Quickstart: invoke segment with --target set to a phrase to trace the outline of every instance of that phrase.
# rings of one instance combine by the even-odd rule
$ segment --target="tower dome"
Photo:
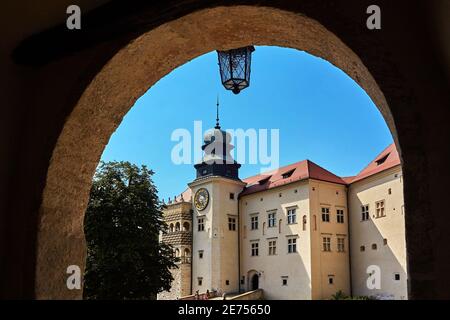
[[[202,163],[194,165],[197,170],[197,178],[213,175],[226,176],[234,179],[238,179],[238,169],[240,166],[234,159],[231,154],[231,152],[235,147],[231,144],[232,140],[232,137],[230,133],[221,129],[219,121],[219,104],[217,100],[217,110],[216,125],[214,128],[207,131],[204,136],[204,144],[201,146],[204,153]]]
[[[232,139],[231,134],[225,131],[220,129],[214,128],[213,130],[209,130],[205,135],[204,140],[204,144],[202,147],[204,154],[203,161],[208,162],[226,163],[231,164],[235,162],[230,152],[235,148],[231,143]]]

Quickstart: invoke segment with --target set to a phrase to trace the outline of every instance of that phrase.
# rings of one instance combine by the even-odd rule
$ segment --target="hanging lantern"
[[[250,82],[251,53],[256,49],[252,46],[246,47],[224,51],[218,51],[218,56],[221,79],[223,86],[228,90],[232,90],[233,94],[238,94],[242,90],[249,86]]]

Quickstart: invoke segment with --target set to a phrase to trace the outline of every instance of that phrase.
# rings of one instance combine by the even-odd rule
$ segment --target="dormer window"
[[[377,165],[377,166],[383,164],[389,156],[391,154],[389,153],[380,158],[376,160],[375,161]]]
[[[296,169],[291,169],[293,170],[290,170],[282,174],[282,178],[285,179],[291,177],[293,173],[295,170]]]
[[[268,182],[271,177],[272,176],[267,176],[269,177],[264,178],[260,180],[259,179],[259,184],[262,185],[263,185]]]

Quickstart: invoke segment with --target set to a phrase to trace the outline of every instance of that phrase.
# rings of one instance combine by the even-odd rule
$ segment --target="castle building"
[[[229,152],[232,148],[230,135],[221,129],[218,120],[214,131],[206,135],[202,148],[204,152],[203,162],[195,165],[196,179],[188,184],[188,189],[168,203],[163,215],[169,227],[168,233],[162,235],[162,240],[173,245],[175,255],[180,257],[179,269],[172,269],[174,279],[171,291],[159,294],[157,299],[176,299],[198,292],[235,293],[263,289],[265,299],[328,299],[338,291],[355,296],[372,296],[388,299],[407,299],[407,272],[402,173],[399,155],[393,143],[355,177],[339,177],[309,160],[301,161],[270,172],[243,179],[238,178],[240,165],[234,160]]]

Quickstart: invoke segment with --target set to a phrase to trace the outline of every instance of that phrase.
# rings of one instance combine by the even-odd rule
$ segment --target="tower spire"
[[[221,128],[219,122],[219,97],[217,94],[216,110],[216,124],[215,129],[219,129]]]

